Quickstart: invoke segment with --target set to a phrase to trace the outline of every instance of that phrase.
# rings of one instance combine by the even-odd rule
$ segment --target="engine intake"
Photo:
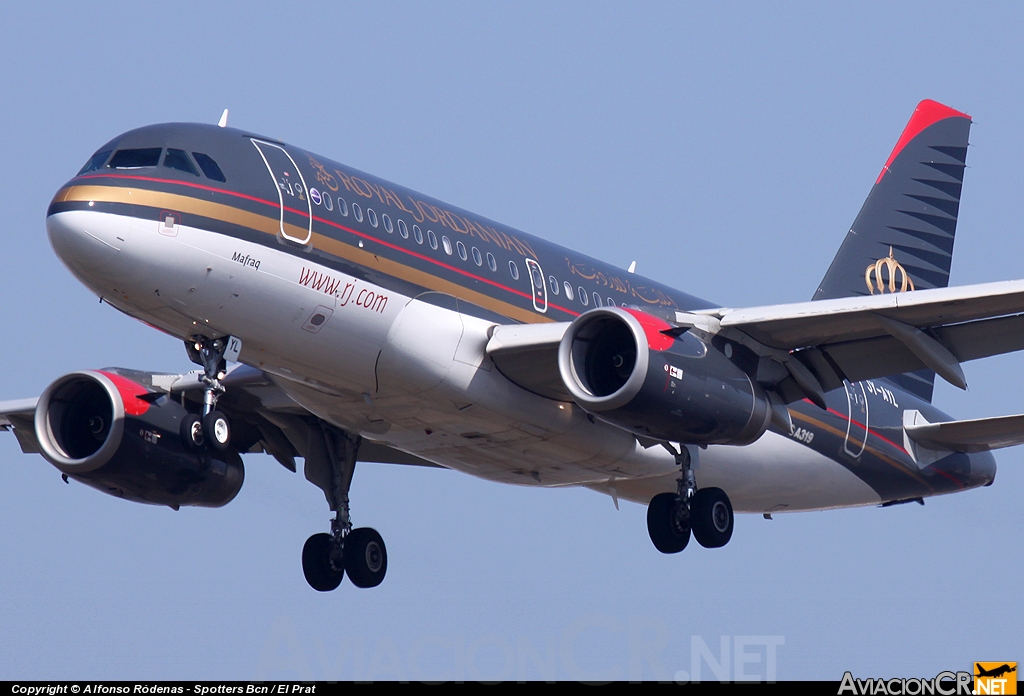
[[[188,451],[179,436],[181,420],[189,413],[182,405],[165,395],[153,396],[145,386],[114,372],[105,370],[73,372],[57,379],[41,395],[35,411],[35,433],[44,458],[67,475],[104,492],[138,502],[163,505],[219,507],[228,503],[236,496],[244,480],[244,467],[237,452]]]
[[[719,350],[686,331],[677,336],[664,333],[675,326],[638,310],[608,307],[589,310],[571,323],[559,345],[559,368],[564,384],[577,403],[592,415],[644,437],[688,444],[748,444],[761,437],[771,421],[771,404],[763,389]]]

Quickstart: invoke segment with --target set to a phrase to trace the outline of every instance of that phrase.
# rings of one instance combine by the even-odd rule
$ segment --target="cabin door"
[[[855,459],[859,458],[865,450],[868,435],[869,421],[869,409],[867,395],[862,381],[854,384],[844,381],[844,385],[848,403],[846,435],[844,442],[844,450],[846,454]]]
[[[253,138],[252,142],[260,154],[277,191],[280,208],[280,224],[279,237],[288,241],[304,245],[309,244],[312,237],[312,214],[310,200],[304,178],[292,157],[282,146]]]

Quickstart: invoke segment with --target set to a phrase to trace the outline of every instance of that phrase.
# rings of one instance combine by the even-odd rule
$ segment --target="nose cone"
[[[87,285],[92,285],[96,279],[109,276],[115,271],[120,262],[121,251],[127,243],[130,236],[131,227],[127,218],[85,210],[73,210],[51,214],[47,219],[47,230],[51,245],[57,255],[68,268]]]

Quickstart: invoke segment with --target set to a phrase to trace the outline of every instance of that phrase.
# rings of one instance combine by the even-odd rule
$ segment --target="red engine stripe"
[[[150,405],[147,401],[143,400],[137,397],[150,393],[148,389],[140,384],[115,373],[100,371],[100,373],[110,379],[118,390],[124,403],[124,409],[126,414],[134,416],[142,415],[149,409]]]

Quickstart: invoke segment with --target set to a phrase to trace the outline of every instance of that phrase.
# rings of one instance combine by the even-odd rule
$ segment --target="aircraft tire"
[[[226,451],[230,444],[231,435],[229,422],[226,416],[221,412],[214,410],[204,416],[202,420],[202,426],[203,436],[212,448],[218,451]]]
[[[691,501],[691,522],[693,535],[699,544],[706,548],[719,548],[728,543],[732,536],[734,523],[734,516],[732,507],[728,497],[722,489],[712,487],[698,490]]]
[[[189,413],[182,419],[179,430],[182,442],[186,450],[193,451],[202,449],[205,443],[202,424],[200,418],[195,414]]]
[[[685,507],[677,495],[673,493],[663,493],[654,497],[649,504],[647,514],[647,522],[649,535],[656,549],[662,553],[671,554],[681,552],[688,544],[691,534],[690,520],[685,513]]]
[[[358,528],[351,531],[345,539],[344,557],[345,561],[345,569],[354,585],[361,588],[375,587],[383,581],[387,568],[387,554],[385,545],[381,536],[377,531],[371,528]]]
[[[330,562],[330,557],[332,538],[328,533],[319,533],[313,535],[305,542],[302,553],[302,568],[307,583],[315,590],[322,592],[332,591],[339,586],[344,576],[344,570],[335,570]]]

